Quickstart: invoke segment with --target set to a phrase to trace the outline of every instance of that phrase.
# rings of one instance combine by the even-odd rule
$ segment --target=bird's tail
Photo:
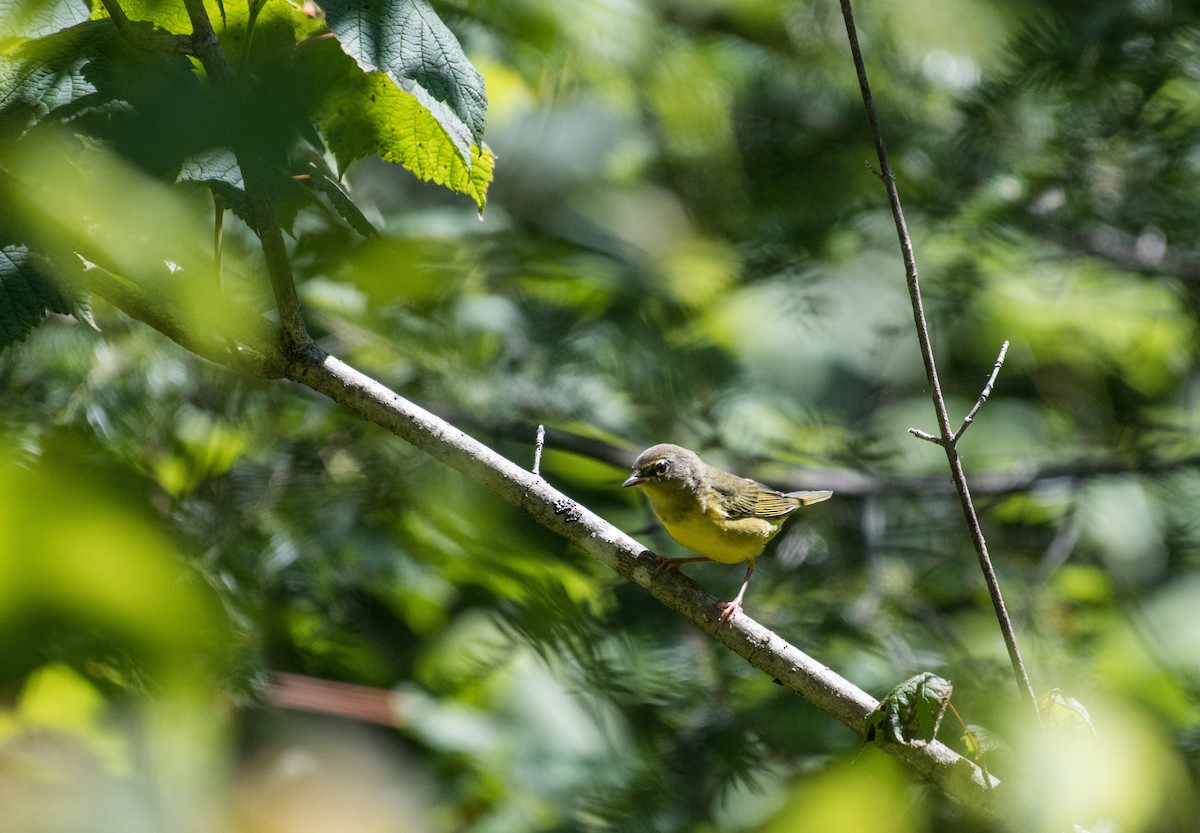
[[[797,500],[801,506],[804,506],[821,502],[829,499],[834,493],[828,490],[821,490],[819,491],[798,491],[787,493],[786,496]]]

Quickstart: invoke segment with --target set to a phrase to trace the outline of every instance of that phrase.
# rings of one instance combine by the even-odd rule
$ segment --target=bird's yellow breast
[[[654,513],[674,540],[684,547],[706,558],[722,563],[731,564],[755,559],[782,526],[783,517],[770,519],[751,517],[729,519],[714,501],[704,501],[691,494],[668,493],[652,487],[645,489]]]

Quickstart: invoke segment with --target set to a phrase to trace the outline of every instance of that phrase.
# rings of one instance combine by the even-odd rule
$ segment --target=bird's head
[[[695,492],[699,487],[703,463],[695,453],[685,448],[670,444],[658,444],[647,449],[639,455],[633,465],[630,477],[624,481],[623,486],[645,486],[654,491],[688,491]]]

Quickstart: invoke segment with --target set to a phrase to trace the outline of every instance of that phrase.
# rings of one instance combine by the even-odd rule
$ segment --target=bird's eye
[[[670,462],[664,459],[656,462],[653,468],[653,473],[657,476],[665,475],[670,470]]]

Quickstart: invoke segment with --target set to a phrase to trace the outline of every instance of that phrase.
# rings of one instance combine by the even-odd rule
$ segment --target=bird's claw
[[[725,602],[718,605],[722,612],[719,616],[719,624],[723,624],[732,621],[733,617],[742,612],[742,607],[740,603],[736,601]]]

